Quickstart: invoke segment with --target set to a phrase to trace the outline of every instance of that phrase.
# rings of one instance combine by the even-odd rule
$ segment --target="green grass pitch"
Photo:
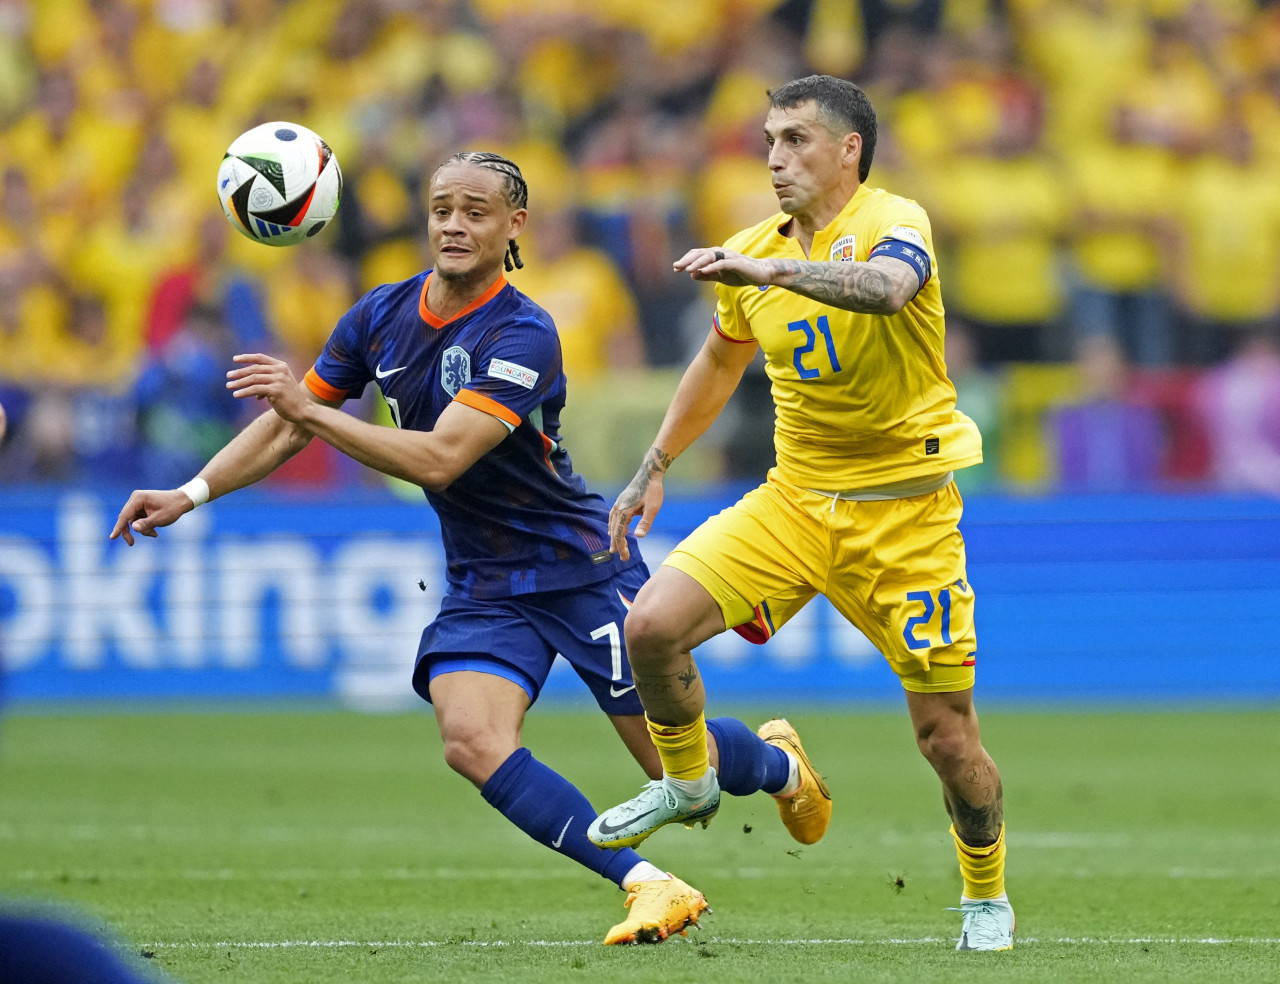
[[[0,895],[69,902],[94,925],[108,925],[142,964],[182,982],[631,982],[1083,982],[1280,981],[1280,710],[1073,713],[988,710],[983,735],[1003,772],[1009,828],[1009,889],[1019,917],[1017,949],[1001,954],[955,953],[959,879],[935,780],[915,749],[905,713],[787,709],[836,798],[833,825],[822,843],[804,849],[787,838],[768,797],[728,798],[707,831],[667,827],[645,844],[647,856],[704,890],[714,909],[701,930],[656,947],[604,948],[598,940],[624,913],[621,892],[516,832],[444,765],[430,712],[377,716],[333,711],[11,716],[0,729]],[[643,780],[600,715],[539,707],[529,717],[524,738],[537,755],[574,779],[599,807],[628,798]],[[753,726],[768,714],[743,714]]]

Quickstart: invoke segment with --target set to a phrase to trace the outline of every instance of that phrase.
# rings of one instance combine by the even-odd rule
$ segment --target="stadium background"
[[[532,190],[525,268],[510,276],[557,317],[571,386],[565,433],[577,466],[606,497],[623,484],[656,428],[679,371],[708,328],[710,292],[670,274],[671,258],[773,212],[760,129],[767,88],[816,69],[857,79],[872,94],[882,125],[870,181],[922,201],[934,221],[948,313],[948,354],[961,405],[983,428],[987,463],[962,474],[987,695],[1004,700],[1277,697],[1280,671],[1268,656],[1245,678],[1222,655],[1225,626],[1268,640],[1280,625],[1280,73],[1280,5],[1232,0],[1078,0],[579,2],[384,0],[0,0],[0,396],[11,422],[0,456],[0,622],[12,699],[340,696],[373,707],[409,700],[404,673],[441,587],[434,519],[421,500],[316,443],[257,490],[215,504],[133,551],[103,538],[128,489],[182,483],[247,419],[221,385],[231,352],[268,350],[306,369],[338,316],[363,290],[428,266],[421,193],[434,165],[459,148],[496,149],[521,163]],[[239,237],[220,216],[212,180],[225,145],[244,128],[272,118],[304,122],[329,140],[347,176],[338,223],[300,248],[272,250]],[[727,638],[706,647],[711,685],[730,698],[762,697],[763,682],[799,700],[894,699],[896,684],[865,643],[820,604],[763,650]],[[673,498],[647,551],[650,561],[769,466],[770,407],[762,370],[754,367],[721,422],[674,470]],[[378,398],[367,395],[352,412],[385,421]],[[549,694],[573,700],[573,682],[558,675]]]

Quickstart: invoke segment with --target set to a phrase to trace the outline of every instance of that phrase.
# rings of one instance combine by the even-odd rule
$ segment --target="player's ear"
[[[526,209],[514,209],[510,214],[509,227],[507,239],[516,239],[526,224],[528,213]]]
[[[842,143],[843,147],[845,165],[856,169],[859,165],[863,143],[861,134],[851,130],[843,139]]]

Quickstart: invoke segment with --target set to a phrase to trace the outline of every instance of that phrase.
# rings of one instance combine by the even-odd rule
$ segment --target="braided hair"
[[[528,189],[527,184],[518,166],[512,161],[496,153],[479,151],[466,151],[455,154],[439,167],[443,167],[451,163],[463,163],[491,170],[501,175],[504,179],[504,192],[509,205],[518,209],[526,209],[528,201]],[[509,238],[507,250],[504,256],[504,267],[507,272],[524,267],[516,240]]]

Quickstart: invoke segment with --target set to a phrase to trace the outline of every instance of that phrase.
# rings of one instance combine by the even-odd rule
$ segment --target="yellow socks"
[[[1005,894],[1004,872],[1005,864],[1005,830],[1003,824],[998,839],[994,844],[982,847],[972,847],[962,842],[953,825],[949,830],[954,839],[963,881],[963,897],[970,900],[997,899]]]
[[[707,731],[704,714],[699,714],[698,718],[690,724],[681,726],[666,726],[657,724],[646,717],[649,732],[660,756],[665,774],[675,779],[696,780],[704,776],[710,767],[707,746]]]

